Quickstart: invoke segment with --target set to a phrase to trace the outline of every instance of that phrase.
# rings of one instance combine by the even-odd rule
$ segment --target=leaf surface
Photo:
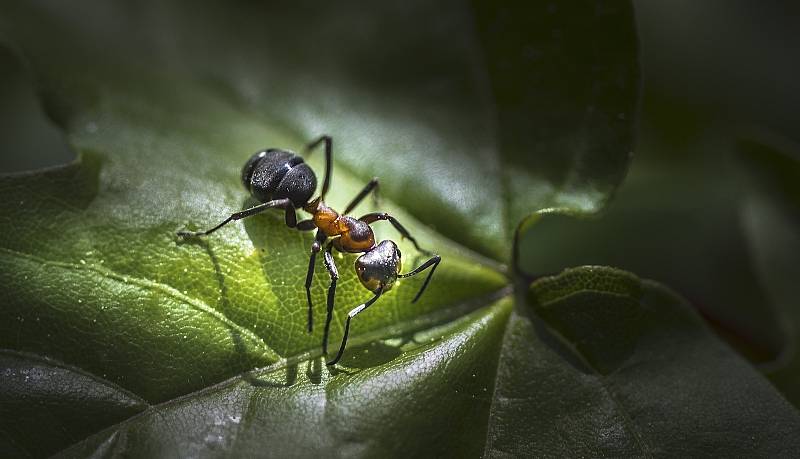
[[[532,311],[512,314],[503,343],[488,434],[487,456],[563,456],[660,457],[747,454],[769,456],[789,455],[798,447],[795,434],[800,426],[795,408],[775,393],[771,385],[710,332],[688,304],[664,287],[612,268],[586,267],[567,270],[556,276],[542,278],[531,285],[528,298]]]
[[[796,288],[800,273],[795,254],[800,253],[800,193],[797,185],[800,180],[800,159],[797,146],[782,139],[774,139],[740,142],[740,152],[748,169],[756,180],[754,191],[742,205],[741,215],[743,231],[747,238],[747,245],[757,272],[757,279],[767,290],[771,306],[780,320],[780,326],[777,331],[783,338],[784,345],[774,360],[763,366],[764,372],[795,406],[800,405],[800,392],[797,388],[800,381],[800,356],[797,351],[800,338],[800,304],[797,300]]]
[[[16,455],[111,456],[324,456],[490,455],[529,451],[670,453],[703,450],[709,442],[674,424],[678,417],[705,426],[710,412],[727,417],[720,388],[729,377],[735,393],[753,392],[733,405],[746,414],[756,441],[744,445],[738,430],[712,432],[713,445],[729,443],[758,452],[778,452],[780,434],[797,439],[797,414],[762,378],[712,337],[673,294],[645,295],[651,285],[619,271],[584,269],[533,285],[547,300],[514,297],[506,271],[513,231],[530,211],[546,207],[581,213],[600,209],[626,171],[637,82],[631,8],[625,3],[557,7],[538,1],[501,9],[482,3],[388,5],[320,4],[292,11],[277,6],[149,2],[130,9],[115,4],[69,5],[12,2],[3,4],[0,27],[29,66],[48,115],[60,126],[78,157],[65,167],[0,177],[0,282],[7,293],[0,315],[0,346],[3,350],[2,407],[24,406],[28,420],[48,419],[58,435],[0,416],[0,451]],[[423,278],[406,279],[355,321],[342,366],[326,368],[319,354],[327,272],[317,265],[313,287],[317,328],[306,334],[304,279],[312,235],[287,229],[279,212],[238,221],[203,241],[179,241],[176,230],[206,228],[252,203],[238,182],[241,165],[253,151],[272,146],[297,149],[322,132],[334,135],[336,159],[329,203],[341,209],[374,174],[381,177],[385,192],[379,206],[367,200],[358,212],[381,209],[394,214],[424,246],[444,257],[423,300],[410,304]],[[625,373],[611,374],[637,360],[661,379],[703,365],[708,386],[696,405],[634,403],[655,394],[686,401],[681,391],[662,393]],[[347,311],[370,297],[351,269],[355,255],[335,255],[340,277],[331,340],[338,343]],[[378,239],[398,239],[407,271],[424,260],[387,225],[375,225]],[[714,354],[677,355],[665,337],[676,330],[688,336],[686,347],[708,345]],[[618,331],[615,316],[625,322],[622,341],[581,335],[592,329],[607,337]],[[45,389],[19,378],[32,372],[50,375]],[[323,161],[317,152],[308,161],[319,172]],[[552,424],[566,407],[575,417]],[[597,348],[578,345],[591,337]],[[630,319],[653,314],[651,322]],[[661,357],[675,366],[660,368]],[[77,398],[71,388],[87,388]]]
[[[54,117],[65,122],[82,107],[108,103],[107,94],[123,91],[133,102],[147,100],[156,85],[173,97],[183,93],[196,118],[211,107],[198,104],[185,87],[197,85],[248,115],[251,124],[285,128],[284,136],[266,131],[267,137],[239,138],[225,153],[240,145],[297,147],[324,132],[334,135],[338,162],[366,182],[375,175],[383,179],[383,192],[397,202],[425,203],[407,207],[410,213],[453,240],[500,261],[508,261],[513,233],[521,219],[538,209],[553,207],[588,213],[599,211],[624,175],[630,155],[638,79],[632,9],[626,2],[553,6],[547,2],[522,2],[502,7],[486,2],[450,1],[435,5],[420,1],[398,5],[325,4],[307,1],[291,9],[279,4],[236,6],[208,3],[196,7],[178,1],[143,3],[129,13],[106,7],[15,4],[5,25],[19,39],[36,68],[45,69],[41,84],[52,97],[47,105]],[[231,135],[231,122],[216,113],[203,120],[218,135]],[[176,76],[176,80],[155,82],[143,77],[154,72]],[[30,29],[47,30],[48,34],[29,34]]]
[[[669,155],[673,147],[652,142],[643,144],[640,158],[631,169],[628,179],[615,196],[614,204],[599,218],[578,219],[545,212],[539,214],[539,219],[521,238],[521,264],[526,272],[536,275],[558,272],[566,267],[586,264],[615,266],[665,283],[685,296],[725,339],[755,362],[765,362],[774,359],[784,345],[784,336],[778,332],[780,319],[770,304],[770,298],[760,282],[742,225],[742,204],[751,193],[746,178],[731,157],[731,152],[720,147],[704,146],[689,158],[664,160],[657,155]]]
[[[743,360],[717,339],[683,300],[659,285],[610,268],[577,268],[532,284],[526,305],[515,309],[509,297],[445,325],[407,336],[398,347],[391,340],[371,343],[349,359],[346,369],[334,372],[321,371],[319,361],[258,370],[185,397],[146,409],[142,414],[97,433],[62,453],[65,458],[93,455],[266,455],[280,457],[324,454],[405,457],[409,454],[434,457],[446,454],[495,457],[545,455],[659,456],[721,454],[787,455],[796,449],[800,420],[795,409]]]

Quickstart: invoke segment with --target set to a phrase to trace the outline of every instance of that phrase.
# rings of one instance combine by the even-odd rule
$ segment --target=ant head
[[[361,283],[370,291],[377,292],[382,286],[384,291],[390,290],[396,280],[401,267],[401,253],[394,241],[386,240],[380,243],[371,250],[358,257],[355,263],[356,272]]]

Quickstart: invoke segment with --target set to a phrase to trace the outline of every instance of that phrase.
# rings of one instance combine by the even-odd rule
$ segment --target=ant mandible
[[[322,136],[305,147],[306,154],[324,142],[325,158],[325,174],[320,196],[311,200],[318,183],[312,169],[295,152],[279,149],[268,149],[255,153],[243,167],[241,177],[243,185],[261,204],[232,214],[219,224],[206,231],[178,231],[178,235],[185,238],[209,235],[232,221],[239,220],[273,208],[284,209],[286,226],[303,231],[317,230],[311,249],[305,287],[308,305],[308,332],[313,331],[313,307],[310,290],[317,254],[324,249],[324,263],[330,277],[327,299],[327,312],[323,338],[323,353],[327,355],[330,325],[332,319],[336,287],[339,275],[332,254],[334,248],[340,252],[361,253],[355,262],[355,269],[361,284],[375,295],[348,312],[341,344],[336,356],[326,364],[333,365],[339,361],[345,349],[351,320],[377,301],[380,296],[392,288],[397,278],[411,277],[429,268],[430,272],[412,302],[416,302],[425,290],[441,258],[419,247],[418,243],[394,217],[386,213],[369,213],[357,219],[347,215],[371,192],[379,186],[377,178],[372,179],[347,206],[341,215],[325,204],[324,199],[329,187],[332,168],[332,137]],[[411,272],[401,274],[401,253],[394,241],[386,240],[376,244],[370,224],[382,220],[387,221],[420,252],[432,257]],[[296,209],[301,209],[311,214],[312,218],[297,222]]]

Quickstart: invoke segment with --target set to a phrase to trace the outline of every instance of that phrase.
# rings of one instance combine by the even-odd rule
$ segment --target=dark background
[[[666,2],[634,1],[640,39],[641,62],[644,84],[638,146],[634,164],[663,155],[671,158],[703,155],[709,152],[705,142],[735,140],[748,129],[763,128],[790,138],[795,135],[800,117],[800,80],[798,76],[800,37],[797,31],[800,9],[796,2],[759,2],[742,0],[693,2],[689,0]],[[0,91],[0,151],[16,151],[15,145],[31,146],[37,154],[24,157],[5,154],[0,157],[0,171],[6,172],[23,170],[68,161],[71,157],[54,131],[48,132],[42,119],[37,119],[37,106],[31,89],[24,77],[11,69],[0,68],[5,81]]]

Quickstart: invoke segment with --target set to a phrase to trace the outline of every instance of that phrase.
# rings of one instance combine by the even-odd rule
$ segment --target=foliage
[[[563,233],[531,245],[541,214],[593,215],[606,205],[625,174],[630,156],[639,82],[632,8],[624,1],[556,5],[537,1],[502,7],[488,2],[398,5],[308,4],[290,10],[281,5],[186,3],[175,1],[126,5],[11,2],[0,7],[3,76],[26,75],[77,158],[65,166],[0,176],[0,281],[7,295],[0,312],[0,456],[5,456],[415,456],[612,456],[785,454],[796,449],[800,420],[795,409],[749,364],[712,333],[689,304],[664,286],[611,267],[585,266],[531,279],[510,264],[537,271],[567,238]],[[423,279],[406,279],[353,323],[352,337],[340,366],[327,368],[320,354],[321,326],[306,334],[304,278],[312,236],[286,228],[279,213],[263,214],[232,225],[202,241],[181,241],[174,234],[183,227],[203,228],[252,203],[238,182],[240,166],[250,153],[266,146],[299,147],[322,132],[334,135],[336,160],[330,203],[340,208],[373,176],[381,177],[381,202],[362,204],[360,211],[387,209],[443,261],[421,302],[409,303]],[[369,297],[351,269],[354,255],[337,255],[340,274],[332,341],[339,340],[346,311]],[[407,270],[424,260],[388,226],[375,225],[379,239],[398,239]],[[323,316],[327,272],[318,265],[313,286],[317,324]],[[321,157],[311,157],[310,164],[321,171]],[[513,246],[520,227],[523,245]]]

